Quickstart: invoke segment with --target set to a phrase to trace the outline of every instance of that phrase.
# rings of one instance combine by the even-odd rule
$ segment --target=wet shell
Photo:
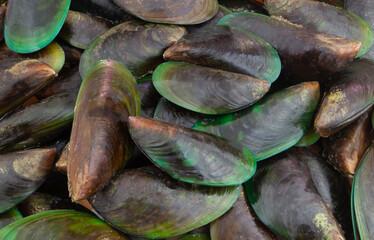
[[[13,208],[9,210],[8,211],[1,214],[0,215],[0,230],[11,223],[16,221],[20,219],[22,219],[22,215],[20,213],[16,208]]]
[[[118,61],[125,65],[132,73],[136,77],[140,77],[153,70],[158,65],[163,62],[162,55],[165,49],[181,38],[187,33],[185,29],[177,26],[146,23],[138,21],[127,21],[114,27],[98,38],[87,48],[81,58],[80,65],[80,72],[83,79],[89,69],[98,61],[104,59],[110,59]]]
[[[265,95],[270,87],[270,83],[260,79],[253,78],[249,76],[206,67],[199,66],[192,64],[177,62],[168,62],[162,64],[157,67],[153,74],[153,83],[158,92],[167,99],[172,102],[187,109],[201,113],[208,114],[223,114],[237,111],[251,105]]]
[[[177,1],[173,0],[164,0],[160,1],[158,0],[114,0],[114,2],[131,14],[146,21],[158,23],[177,24],[187,25],[190,24],[196,24],[205,22],[215,16],[218,10],[218,4],[217,0],[181,0]]]
[[[133,139],[138,146],[152,161],[155,164],[174,178],[184,182],[192,183],[211,186],[229,186],[241,184],[249,179],[254,174],[256,167],[256,162],[253,158],[253,155],[244,147],[238,147],[226,140],[213,135],[194,130],[160,120],[155,120],[133,117],[129,117],[129,130]]]
[[[202,233],[198,233],[194,234],[191,234],[183,237],[178,240],[210,240],[211,238],[210,239],[209,235]]]
[[[203,119],[199,121],[194,125],[194,129],[209,132],[228,139],[235,142],[240,142],[250,150],[256,157],[257,161],[268,158],[293,146],[301,139],[310,123],[319,100],[320,91],[318,82],[305,82],[274,93],[263,98],[258,103],[239,112],[220,116],[215,119]]]
[[[75,108],[75,114],[70,141],[70,147],[68,169],[69,191],[73,200],[78,201],[84,199],[93,194],[107,183],[116,171],[123,167],[131,155],[133,144],[127,130],[127,118],[131,115],[140,115],[140,102],[139,95],[135,88],[135,79],[127,68],[118,62],[110,60],[103,60],[95,64],[84,79],[80,89]]]
[[[107,221],[121,231],[137,236],[154,239],[155,238],[165,238],[178,235],[204,225],[216,219],[228,210],[236,201],[240,193],[240,187],[222,187],[218,188],[192,185],[178,182],[154,167],[126,170],[115,176],[104,189],[95,194],[89,201],[97,212]]]
[[[153,85],[152,80],[152,76],[150,75],[145,77],[138,80],[137,81],[136,89],[139,91],[140,98],[141,104],[141,111],[140,116],[145,117],[152,118],[154,114],[156,108],[161,96],[157,91]]]

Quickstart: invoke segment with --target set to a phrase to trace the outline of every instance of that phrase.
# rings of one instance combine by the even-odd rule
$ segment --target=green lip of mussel
[[[155,164],[174,178],[184,182],[210,186],[233,186],[238,185],[246,181],[254,174],[256,167],[256,162],[249,150],[244,147],[241,148],[234,145],[230,142],[214,135],[194,130],[160,120],[140,118],[141,117],[129,117],[129,130],[132,137],[135,142],[139,147]]]
[[[136,78],[142,77],[152,70],[158,65],[163,62],[162,55],[165,49],[188,33],[185,28],[178,26],[147,23],[141,21],[131,20],[132,21],[127,21],[114,27],[99,37],[87,47],[82,56],[80,61],[79,70],[83,79],[87,72],[97,61],[104,59],[111,59],[120,62],[128,68]]]
[[[132,170],[126,170],[116,175],[104,188],[88,199],[93,208],[107,221],[116,228],[131,235],[153,239],[158,238],[165,238],[179,235],[204,225],[216,219],[229,210],[236,201],[240,193],[240,186],[230,187],[215,187],[199,186],[178,182],[152,165],[152,167],[141,168]],[[142,191],[139,190],[141,186]]]
[[[314,121],[314,126],[317,133],[322,136],[325,137],[329,136],[346,126],[363,114],[374,104],[374,61],[365,58],[355,59],[355,61],[347,67],[343,69],[332,77],[332,82],[335,82],[326,93],[319,108]]]
[[[82,82],[76,103],[74,120],[71,135],[68,169],[68,173],[69,191],[74,202],[87,198],[103,187],[118,170],[124,166],[131,155],[133,144],[127,129],[127,117],[140,114],[140,102],[139,95],[135,87],[136,82],[132,74],[125,66],[118,62],[111,60],[101,60],[94,65],[87,74]]]
[[[17,209],[18,208],[13,208],[1,214],[0,215],[0,230],[4,227],[8,225],[13,222],[18,221],[16,220],[22,219],[22,215],[21,214]]]
[[[68,12],[71,0],[9,0],[8,2],[5,23],[4,35],[5,41],[9,48],[18,53],[30,53],[41,49],[48,45],[57,35],[61,28]]]
[[[357,58],[367,53],[371,47],[373,42],[373,34],[371,28],[368,23],[358,16],[343,9],[338,8],[331,5],[325,4],[317,1],[303,0],[293,1],[295,0],[265,0],[265,5],[270,15],[283,17],[293,23],[302,25],[307,28],[316,30],[320,32],[331,34],[362,43],[361,47],[357,55]]]
[[[176,24],[187,25],[203,23],[214,17],[218,10],[218,4],[217,0],[177,0],[179,1],[171,0],[165,0],[161,1],[153,0],[114,0],[115,3],[131,14],[143,20],[157,23]]]
[[[128,238],[123,236],[104,222],[92,215],[85,213],[72,210],[53,210],[36,214],[19,220],[0,230],[0,239],[14,240],[25,239],[29,239],[48,240],[52,239],[57,240],[63,240],[70,239],[68,240],[91,239],[110,239],[127,240]]]
[[[354,180],[352,188],[352,213],[354,225],[354,230],[356,224],[359,232],[354,234],[359,234],[360,239],[374,239],[373,216],[373,208],[374,210],[373,201],[374,192],[372,183],[374,178],[372,168],[373,170],[374,158],[374,145],[371,145],[367,150],[360,162],[357,168],[354,176]]]
[[[270,83],[260,79],[253,78],[247,75],[234,73],[187,63],[179,62],[167,62],[158,66],[153,73],[153,83],[158,92],[170,101],[184,108],[201,113],[208,114],[224,114],[240,110],[252,104],[260,99],[270,89]]]
[[[55,71],[49,66],[37,60],[27,59],[19,59],[8,58],[0,60],[0,68],[1,66],[0,75],[0,116],[22,103],[33,95],[53,79],[56,75]]]
[[[15,206],[17,204],[30,195],[40,186],[52,169],[55,161],[56,151],[55,149],[34,149],[30,150],[26,150],[0,155],[0,172],[2,173],[0,176],[0,213],[4,212]]]
[[[263,160],[287,149],[296,144],[303,136],[312,119],[314,111],[317,107],[320,95],[319,82],[304,82],[266,96],[254,105],[235,113],[222,115],[214,119],[202,119],[195,123],[193,128],[201,131],[209,132],[236,142],[243,144],[254,154],[257,161]]]
[[[171,61],[181,61],[238,73],[245,74],[267,81],[271,83],[275,81],[280,74],[281,68],[281,62],[277,52],[268,42],[246,30],[234,27],[222,26],[211,26],[209,27],[200,29],[186,36],[168,48],[163,55],[164,59]]]

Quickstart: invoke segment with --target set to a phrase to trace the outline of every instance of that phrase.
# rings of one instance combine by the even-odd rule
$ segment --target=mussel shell
[[[181,234],[206,224],[214,220],[226,212],[236,201],[240,193],[240,186],[218,188],[214,187],[198,186],[178,182],[162,172],[155,167],[149,167],[132,170],[126,170],[118,174],[110,181],[106,187],[98,192],[93,196],[89,198],[89,201],[96,211],[108,222],[121,231],[137,236],[148,238],[165,238]]]
[[[196,234],[191,234],[183,237],[178,240],[209,240],[211,239],[208,234],[200,233],[194,233]]]
[[[53,210],[36,214],[19,220],[7,226],[0,231],[0,239],[14,240],[19,239],[28,239],[49,240],[47,239],[61,240],[70,239],[68,240],[91,239],[100,239],[127,240],[127,238],[123,236],[104,222],[97,218],[89,214],[72,210]]]
[[[102,18],[94,17],[96,16],[91,16],[87,14],[69,10],[63,26],[59,34],[60,37],[73,46],[78,48],[85,49],[98,37],[109,30],[112,27],[112,23]]]
[[[210,224],[208,224],[201,227],[195,229],[186,233],[172,237],[167,238],[164,240],[180,240],[180,238],[190,235],[192,235],[192,237],[195,233],[198,236],[205,235],[209,237],[209,239],[208,240],[210,239]]]
[[[139,92],[140,99],[141,105],[141,109],[140,116],[145,117],[152,118],[161,96],[157,91],[154,86],[152,82],[152,76],[150,75],[143,78],[137,80],[137,83],[136,88]]]
[[[309,29],[305,29],[301,27],[278,18],[272,18],[264,15],[253,13],[234,13],[228,15],[221,19],[218,25],[222,25],[241,28],[251,32],[257,35],[272,45],[277,51],[281,59],[282,65],[282,75],[288,75],[299,82],[306,81],[320,81],[338,71],[338,69],[347,65],[354,59],[360,48],[360,42],[353,42],[349,40],[332,35],[320,33]]]
[[[374,207],[373,196],[374,198],[374,191],[372,183],[374,181],[374,177],[372,169],[374,168],[373,164],[374,162],[374,145],[372,144],[367,150],[360,162],[357,168],[354,176],[354,180],[352,190],[352,199],[353,203],[352,208],[353,209],[356,222],[355,223],[358,229],[358,234],[361,239],[373,239],[374,237],[373,219],[374,215],[373,211]]]
[[[8,58],[0,60],[0,116],[22,103],[33,95],[42,88],[56,76],[55,71],[47,65],[37,60],[25,59],[19,59]]]
[[[223,70],[250,75],[250,76],[268,81],[272,83],[276,80],[280,73],[281,63],[278,55],[272,46],[257,36],[247,31],[237,29],[233,29],[223,26],[212,26],[189,34],[173,45],[166,50],[163,55],[166,60],[175,61],[181,61],[216,68]]]
[[[365,21],[356,15],[343,9],[327,4],[316,1],[302,0],[295,1],[291,0],[265,0],[265,6],[270,15],[275,16],[279,16],[288,20],[293,23],[301,25],[306,28],[315,30],[320,32],[334,35],[362,43],[360,50],[357,55],[358,58],[370,50],[373,41],[373,36],[371,28]]]
[[[56,151],[55,149],[35,149],[31,150],[27,150],[16,152],[0,155],[0,172],[2,173],[0,176],[0,213],[4,212],[13,207],[31,194],[40,186],[52,169],[55,161]]]
[[[70,0],[9,0],[7,6],[4,35],[5,41],[9,48],[18,53],[30,53],[41,49],[48,45],[57,35],[61,28],[66,17],[70,4]]]
[[[352,122],[368,110],[374,103],[374,61],[367,59],[361,58],[356,60],[350,65],[334,75],[332,81],[334,83],[325,94],[314,121],[314,126],[317,133],[322,136],[326,137],[338,131]]]
[[[177,1],[173,0],[165,0],[161,1],[153,0],[114,0],[114,2],[131,14],[143,20],[150,22],[172,24],[176,24],[187,25],[203,23],[215,16],[218,10],[218,4],[217,0],[202,0],[198,1],[194,0],[181,0]]]
[[[138,146],[152,161],[155,164],[174,178],[184,182],[193,183],[201,185],[216,186],[231,186],[240,184],[248,180],[254,174],[256,167],[256,162],[253,158],[252,154],[244,147],[238,147],[226,140],[213,135],[198,131],[160,120],[131,117],[129,119],[129,130],[133,139]]]
[[[192,128],[193,126],[199,119],[211,117],[210,115],[203,114],[191,111],[174,104],[164,98],[161,98],[157,106],[154,114],[154,118],[156,119],[160,119],[164,120],[168,122],[174,123],[185,127]]]
[[[22,219],[22,215],[20,213],[16,208],[13,208],[1,214],[0,215],[0,230],[11,223],[16,221],[20,219]]]
[[[200,120],[194,125],[194,129],[209,132],[236,142],[240,142],[250,150],[256,157],[257,161],[268,158],[293,146],[301,139],[310,123],[319,100],[320,95],[320,91],[318,82],[305,82],[274,93],[266,96],[253,106],[244,109],[239,112],[220,116],[214,119],[204,119]]]
[[[152,70],[158,65],[163,62],[162,55],[164,50],[169,46],[187,34],[185,28],[176,26],[147,23],[133,20],[135,21],[127,21],[112,28],[93,42],[89,46],[85,51],[81,58],[80,65],[80,71],[82,78],[83,78],[89,69],[98,61],[104,59],[110,59],[118,61],[125,65],[132,73],[136,77],[140,77]]]
[[[103,60],[96,63],[88,73],[82,83],[77,100],[75,110],[75,114],[70,141],[70,147],[68,168],[69,190],[74,201],[82,200],[93,194],[104,185],[108,182],[115,172],[124,166],[131,155],[133,144],[127,130],[127,118],[134,115],[138,116],[140,113],[140,102],[139,95],[135,87],[136,82],[133,76],[127,68],[118,62],[110,60]]]
[[[77,63],[78,65],[80,60],[82,53],[83,55],[83,50],[78,48],[76,48],[67,43],[66,43],[63,41],[59,41],[60,46],[62,47],[65,53],[65,67],[74,67]]]
[[[272,232],[259,220],[251,206],[248,201],[243,190],[242,190],[240,194],[238,199],[231,209],[219,218],[214,221],[210,225],[210,234],[212,240],[224,240],[247,239],[252,239],[271,240],[275,240],[276,238]]]
[[[313,166],[308,166],[308,161],[304,159],[305,154],[291,150],[273,157],[273,158],[263,162],[253,178],[246,185],[246,190],[249,200],[257,215],[266,226],[276,233],[287,239],[345,239],[339,224],[333,216],[329,206],[325,203],[314,184],[313,173],[309,173]],[[325,181],[327,176],[321,175],[325,178],[320,179],[321,182]],[[328,184],[325,190],[331,191]]]
[[[181,62],[167,62],[158,66],[153,73],[153,83],[158,92],[168,100],[184,108],[201,113],[208,114],[224,114],[240,110],[251,105],[265,95],[270,87],[270,83],[260,79],[253,78],[247,75],[230,72]]]
[[[30,147],[40,146],[49,142],[55,138],[68,127],[69,127],[73,119],[75,99],[75,97],[70,94],[60,94],[52,96],[32,105],[20,109],[8,115],[0,121],[0,152],[6,152],[14,150],[18,150]]]
[[[55,166],[57,170],[63,173],[67,173],[68,159],[69,154],[70,150],[70,142],[68,142],[64,148],[58,160],[57,161]]]
[[[313,125],[310,125],[303,136],[295,146],[300,147],[304,147],[309,146],[315,143],[320,139],[320,135],[317,134],[314,129]]]
[[[372,141],[373,137],[371,121],[371,111],[368,111],[360,117],[351,124],[337,133],[330,136],[327,141],[325,145],[324,154],[329,163],[335,168],[343,173],[350,174],[354,174],[357,166],[360,160],[367,149],[370,145]]]
[[[258,0],[253,0],[252,2],[247,0],[219,0],[219,3],[228,8],[230,11],[235,12],[252,12],[264,14],[267,14],[265,10],[256,4]]]

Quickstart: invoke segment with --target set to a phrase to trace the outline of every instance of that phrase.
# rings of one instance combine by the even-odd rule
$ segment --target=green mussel
[[[73,46],[78,48],[85,49],[98,37],[109,30],[112,27],[112,23],[102,18],[95,17],[87,14],[74,11],[70,10],[67,15],[66,19],[62,28],[59,34],[60,37]]]
[[[280,73],[281,67],[281,63],[278,55],[272,46],[257,36],[249,32],[243,30],[235,29],[223,26],[214,26],[201,29],[188,35],[167,49],[163,55],[166,60],[175,61],[180,61],[216,68],[227,71],[245,74],[249,75],[253,77],[265,80],[271,83],[277,79]]]
[[[214,17],[218,10],[218,4],[217,0],[181,0],[177,1],[173,0],[165,0],[161,1],[155,0],[114,0],[115,3],[131,14],[143,20],[150,22],[172,24],[176,24],[187,25],[203,23]]]
[[[127,21],[112,28],[98,38],[92,43],[88,47],[84,52],[81,58],[80,65],[80,72],[83,79],[89,69],[98,61],[104,59],[111,59],[122,63],[130,70],[135,77],[141,77],[151,71],[163,62],[162,55],[165,49],[181,38],[187,33],[184,27],[147,23],[133,20],[131,21]]]
[[[133,76],[127,68],[120,63],[112,60],[103,60],[96,63],[87,74],[82,83],[76,103],[75,114],[70,141],[70,150],[68,160],[68,170],[69,190],[73,201],[78,201],[88,197],[104,186],[117,171],[124,166],[131,155],[133,144],[127,129],[127,118],[130,116],[138,116],[140,113],[140,102],[139,95],[135,87],[136,82]]]
[[[317,133],[323,137],[327,137],[345,127],[366,112],[374,103],[374,60],[361,58],[355,60],[352,64],[335,74],[331,80],[334,84],[328,90],[325,94],[314,121],[314,126]]]
[[[179,182],[163,173],[155,167],[146,167],[133,170],[126,170],[118,174],[101,190],[88,199],[93,207],[105,220],[118,229],[131,235],[153,239],[165,238],[178,235],[189,231],[204,225],[216,219],[229,210],[236,201],[240,193],[240,186],[226,187],[216,187],[198,186]]]
[[[196,234],[191,234],[183,237],[178,240],[210,240],[211,238],[210,239],[209,235],[202,233],[194,233]]]
[[[277,51],[280,57],[282,64],[282,75],[292,76],[296,84],[305,81],[322,81],[336,72],[342,67],[346,66],[353,61],[360,48],[361,43],[352,41],[339,37],[333,35],[320,33],[291,23],[282,19],[254,13],[233,13],[226,16],[219,21],[218,25],[222,25],[244,29],[257,35],[273,46]]]
[[[226,140],[210,134],[194,130],[160,120],[131,117],[129,119],[129,130],[133,139],[138,146],[152,161],[155,164],[174,178],[184,182],[193,183],[201,185],[216,186],[229,186],[241,184],[249,179],[254,174],[256,167],[256,162],[250,152],[244,147],[237,147]]]
[[[56,149],[33,149],[31,150],[26,150],[0,155],[0,213],[5,212],[19,203],[30,195],[40,186],[52,169],[55,163]]]
[[[101,239],[120,240],[127,240],[128,238],[122,235],[107,224],[101,220],[89,214],[72,210],[54,210],[39,213],[19,220],[7,226],[0,231],[0,239],[14,240],[25,239],[29,239],[48,240],[52,239],[57,240],[79,240],[84,239],[97,240]]]
[[[373,36],[371,28],[365,21],[356,15],[343,9],[327,4],[316,1],[304,0],[264,0],[265,6],[270,15],[274,16],[278,16],[288,20],[293,23],[303,25],[301,26],[321,32],[338,36],[354,41],[361,42],[361,48],[357,55],[358,58],[368,52],[372,45],[373,41]]]
[[[172,102],[187,109],[201,113],[208,114],[224,114],[240,110],[251,105],[264,96],[270,87],[270,83],[263,80],[254,78],[247,75],[229,72],[217,69],[210,68],[182,62],[167,62],[158,66],[154,72],[152,77],[154,86],[161,95]]]
[[[275,156],[267,161],[261,163],[258,170],[253,178],[249,181],[245,185],[249,200],[256,214],[267,227],[284,238],[289,239],[345,239],[344,233],[342,228],[349,229],[350,219],[348,208],[349,208],[349,195],[347,194],[345,186],[341,183],[340,174],[333,169],[322,159],[305,148],[295,148]]]
[[[194,129],[209,132],[236,142],[240,142],[250,150],[256,157],[257,161],[268,158],[293,146],[301,139],[312,120],[313,114],[317,106],[320,95],[320,90],[318,82],[305,82],[274,93],[266,96],[254,105],[235,113],[223,115],[213,119],[201,119],[194,125]]]
[[[309,146],[315,143],[320,139],[320,135],[317,134],[314,129],[313,125],[311,124],[308,128],[303,136],[295,146],[300,147],[304,147]]]
[[[0,230],[11,223],[16,221],[20,219],[22,219],[22,215],[20,213],[16,208],[13,208],[1,214],[0,215]]]
[[[45,47],[56,37],[62,26],[68,12],[71,0],[9,0],[7,6],[4,34],[5,41],[9,48],[18,53],[29,53],[37,51]]]
[[[8,111],[21,104],[41,89],[55,77],[56,77],[55,71],[47,65],[37,60],[6,58],[0,60],[0,116],[4,115]]]

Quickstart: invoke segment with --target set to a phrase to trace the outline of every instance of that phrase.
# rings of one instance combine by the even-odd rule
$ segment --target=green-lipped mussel
[[[0,230],[11,223],[16,221],[22,218],[22,216],[19,211],[15,208],[13,208],[5,212],[0,214]]]

